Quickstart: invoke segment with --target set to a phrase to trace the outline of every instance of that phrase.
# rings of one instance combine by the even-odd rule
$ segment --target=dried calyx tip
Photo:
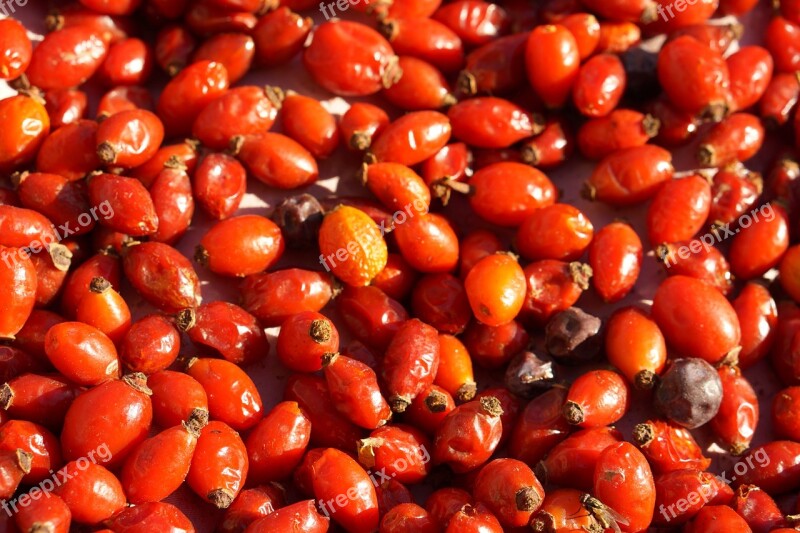
[[[584,421],[584,414],[582,409],[579,404],[568,400],[564,406],[563,410],[563,414],[568,423],[574,425],[578,425]]]
[[[642,124],[643,130],[648,137],[651,138],[655,137],[658,133],[660,129],[661,125],[661,121],[656,117],[650,114],[646,114],[642,120]]]
[[[634,379],[634,386],[639,390],[645,391],[652,389],[655,385],[657,381],[657,375],[649,370],[642,370],[637,373]]]
[[[152,391],[147,385],[147,377],[144,373],[138,372],[133,372],[135,373],[126,374],[122,379],[125,383],[133,388],[139,392],[146,394],[149,396],[152,395]]]
[[[231,493],[226,489],[215,489],[207,494],[207,499],[219,509],[225,509],[229,507],[233,501],[233,497]]]
[[[697,155],[697,159],[700,164],[705,167],[710,167],[714,166],[715,160],[715,151],[712,145],[707,144],[703,144],[698,148]]]
[[[657,260],[662,263],[666,263],[670,256],[670,250],[668,244],[661,244],[656,247],[655,252],[655,256]]]
[[[454,94],[448,92],[442,97],[441,106],[445,108],[450,107],[456,104],[458,100]]]
[[[464,402],[472,400],[475,396],[477,391],[477,386],[475,382],[467,382],[462,385],[456,392],[456,396],[458,400]]]
[[[116,161],[117,153],[114,147],[108,142],[102,142],[97,148],[97,155],[100,161],[106,164],[112,164]]]
[[[13,402],[14,394],[13,390],[8,383],[4,383],[0,388],[0,408],[7,410],[11,406]]]
[[[22,449],[23,448],[18,448],[15,452],[17,463],[17,465],[21,471],[27,474],[30,472],[32,464],[33,454]]]
[[[176,326],[180,331],[185,332],[189,330],[195,326],[196,322],[196,311],[191,308],[187,308],[178,312],[176,316]]]
[[[653,426],[648,423],[638,423],[633,430],[633,439],[635,443],[642,447],[647,446],[651,442],[652,442],[655,436],[655,432]]]
[[[535,146],[530,144],[526,144],[521,148],[520,155],[523,162],[531,166],[535,166],[539,163],[541,159],[541,155],[539,149]]]
[[[583,186],[580,193],[583,198],[590,201],[595,201],[597,194],[597,189],[593,184],[588,181],[586,181]]]
[[[493,396],[488,396],[480,399],[480,404],[483,410],[493,417],[498,417],[502,415],[504,411],[503,411],[501,403],[499,399]]]
[[[311,322],[309,329],[309,335],[314,342],[320,344],[329,341],[332,335],[332,329],[330,323],[326,320],[316,319]]]
[[[349,142],[351,148],[358,151],[366,151],[371,145],[371,138],[369,134],[365,132],[361,131],[355,131],[351,136]]]
[[[388,59],[384,68],[383,75],[381,76],[382,86],[386,89],[390,88],[402,78],[403,71],[399,64],[399,56],[393,56]]]
[[[45,27],[48,32],[54,32],[64,27],[65,20],[58,10],[52,10],[45,18]]]
[[[31,174],[27,171],[19,171],[13,173],[9,178],[14,189],[18,189],[24,180]]]
[[[69,270],[73,256],[72,251],[64,245],[59,243],[54,243],[49,245],[48,252],[55,267],[60,271],[65,272]]]
[[[391,20],[384,20],[380,22],[378,27],[379,31],[390,41],[396,38],[398,31],[398,27],[397,23]]]
[[[264,87],[264,92],[267,98],[275,109],[281,109],[284,100],[287,94],[280,88],[276,86],[268,86],[270,85]]]
[[[589,286],[589,282],[593,275],[592,267],[587,264],[576,261],[569,263],[568,267],[570,275],[574,283],[582,290],[588,290]]]
[[[96,277],[91,280],[89,286],[89,290],[94,293],[101,294],[107,291],[111,288],[111,283],[103,277]]]
[[[447,400],[446,396],[442,393],[438,391],[431,391],[425,399],[425,403],[429,410],[434,413],[438,413],[444,411],[447,405]]]
[[[749,445],[744,443],[735,443],[730,446],[730,453],[734,456],[741,456],[749,449]]]
[[[164,163],[164,168],[176,170],[181,170],[185,171],[189,169],[184,162],[180,158],[175,155],[171,155]]]
[[[237,156],[243,147],[245,138],[241,135],[236,135],[230,138],[229,144],[228,153],[233,156]]]
[[[328,366],[334,362],[339,356],[339,352],[331,352],[329,353],[325,353],[321,356],[322,366],[324,368]]]
[[[193,408],[190,414],[186,421],[182,422],[183,427],[191,434],[197,438],[200,434],[201,430],[209,423],[209,411],[203,408]]]
[[[792,515],[787,515],[786,514],[785,519],[787,523],[794,526],[795,525],[800,524],[800,514],[790,514]]]
[[[195,249],[194,260],[199,264],[205,268],[208,264],[209,258],[209,254],[206,248],[198,244]]]
[[[477,80],[473,74],[466,70],[462,70],[458,76],[456,84],[456,90],[461,94],[468,96],[474,96],[477,92]]]
[[[406,398],[402,396],[393,396],[388,402],[390,406],[392,411],[396,413],[402,413],[406,411],[411,402]]]
[[[259,16],[259,17],[263,16],[279,7],[279,0],[262,0],[260,7],[257,10],[255,14]]]
[[[524,487],[519,489],[515,495],[515,501],[517,509],[524,512],[536,510],[541,503],[541,498],[537,491],[532,487]]]
[[[358,441],[357,448],[358,460],[361,465],[367,468],[371,468],[375,466],[375,450],[383,445],[385,441],[380,438],[369,437]]]
[[[536,533],[556,533],[556,524],[553,515],[545,511],[539,511],[533,519],[530,524],[531,529]]]

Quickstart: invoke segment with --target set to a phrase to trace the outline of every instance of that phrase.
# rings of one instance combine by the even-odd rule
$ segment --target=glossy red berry
[[[672,276],[663,281],[657,290],[652,309],[653,317],[663,333],[668,343],[680,352],[701,358],[712,363],[718,362],[730,352],[738,348],[741,338],[741,332],[738,318],[732,306],[719,291],[705,282],[685,276]]]
[[[364,96],[376,93],[382,88],[389,87],[396,81],[398,74],[397,59],[388,41],[370,27],[356,22],[336,20],[326,22],[316,28],[313,34],[311,43],[304,52],[303,61],[306,68],[319,85],[335,94],[343,96]],[[352,47],[347,44],[354,41],[361,43],[359,47]],[[339,50],[343,53],[332,55],[328,52],[333,49]]]
[[[465,290],[474,314],[480,322],[489,326],[500,326],[511,322],[519,313],[523,306],[526,292],[526,284],[524,272],[515,258],[509,254],[497,253],[481,259],[469,272],[464,283]]]
[[[335,118],[322,105],[318,100],[289,91],[283,101],[281,108],[281,115],[284,132],[304,147],[315,157],[321,159],[330,156],[339,145],[340,137],[339,130]]]
[[[34,265],[26,255],[19,258],[19,249],[0,246],[0,255],[9,260],[0,265],[0,277],[3,281],[2,298],[8,308],[0,320],[0,337],[11,339],[22,329],[31,313],[35,303],[37,277]]]
[[[94,29],[89,26],[64,27],[65,28],[49,33],[42,42],[35,48],[29,65],[25,72],[31,83],[44,90],[80,86],[98,70],[108,51],[108,45]],[[51,75],[55,71],[59,72],[58,76]]]
[[[386,350],[382,366],[381,376],[388,402],[394,412],[402,413],[425,388],[433,384],[439,364],[439,343],[437,333],[435,329],[417,319],[412,319],[405,322],[396,332]]]
[[[730,81],[728,67],[720,52],[713,50],[701,42],[687,35],[670,41],[664,46],[659,54],[657,71],[660,82],[671,102],[678,108],[690,113],[699,114],[717,120],[726,115],[729,108]]]
[[[592,284],[596,290],[605,301],[612,302],[622,299],[634,288],[640,273],[643,254],[642,244],[638,236],[631,226],[622,222],[613,222],[597,232],[589,247],[589,263],[592,275]]]
[[[266,327],[279,326],[292,315],[306,311],[319,311],[330,301],[333,295],[332,277],[323,273],[300,269],[286,269],[270,273],[256,274],[245,278],[240,288],[242,295],[242,307],[253,315]],[[293,298],[288,300],[283,297],[284,294],[294,294]]]
[[[505,162],[489,165],[477,171],[470,181],[470,205],[475,213],[489,222],[503,226],[518,226],[537,209],[554,204],[556,200],[556,193],[554,185],[544,173],[532,167],[514,162]]]
[[[707,180],[697,174],[666,182],[658,191],[648,209],[648,237],[652,245],[690,240],[702,229],[707,220],[711,205],[711,188]]]
[[[198,410],[181,425],[171,427],[141,442],[128,456],[121,470],[120,480],[130,503],[136,504],[159,501],[167,497],[180,487],[186,478],[201,430],[208,421],[208,412]],[[158,477],[159,483],[153,483],[154,477]]]
[[[279,259],[284,249],[284,241],[279,227],[269,219],[258,215],[241,215],[218,222],[203,236],[196,250],[195,259],[218,275],[242,277],[265,271]]]
[[[524,463],[515,459],[495,459],[483,467],[475,480],[474,496],[477,501],[486,505],[503,525],[507,527],[522,527],[528,524],[532,516],[541,505],[544,498],[544,490],[530,467]]]
[[[264,132],[264,133],[245,135],[236,155],[256,178],[267,185],[281,189],[292,189],[308,185],[317,180],[319,173],[316,161],[310,152],[299,143],[287,136],[278,133]]]
[[[232,303],[219,301],[200,305],[197,309],[183,310],[178,317],[178,327],[197,345],[210,348],[227,360],[236,364],[248,364],[265,358],[269,350],[269,344],[262,327],[254,316]]]
[[[362,430],[351,422],[339,412],[333,404],[326,381],[323,377],[303,374],[295,374],[288,379],[284,395],[284,400],[297,402],[304,414],[311,423],[311,442],[318,446],[331,446],[345,449],[352,446],[362,435]]]
[[[87,324],[76,322],[65,322],[55,325],[48,331],[45,340],[45,350],[48,358],[53,365],[70,380],[80,385],[97,385],[109,380],[117,379],[120,373],[119,362],[116,349],[110,338],[100,330]]]
[[[621,60],[615,55],[606,53],[596,55],[583,64],[578,72],[572,94],[572,98],[576,107],[585,117],[600,117],[609,115],[617,106],[626,88],[627,81],[624,67]]]
[[[528,39],[525,57],[526,69],[529,81],[534,90],[547,106],[556,108],[564,105],[568,98],[579,72],[580,64],[580,57],[577,43],[572,33],[565,26],[555,25],[543,25],[536,28],[532,31]]]
[[[638,445],[650,464],[655,473],[679,472],[689,469],[700,471],[706,470],[711,465],[711,460],[703,455],[703,451],[692,435],[687,429],[667,421],[659,420],[652,420],[635,425],[633,432],[633,442]]]
[[[187,373],[198,381],[204,388],[208,396],[209,413],[211,418],[225,423],[238,430],[248,429],[255,425],[263,416],[263,406],[260,394],[252,380],[240,367],[226,360],[205,358],[196,358],[189,362]]]
[[[157,106],[157,113],[164,124],[168,135],[179,135],[191,132],[193,122],[205,107],[228,89],[229,83],[227,72],[223,64],[205,60],[196,62],[179,72],[164,88],[159,98]]]
[[[750,383],[741,373],[738,367],[724,366],[718,370],[722,384],[722,402],[718,412],[709,424],[722,443],[731,449],[734,454],[738,455],[748,448],[755,434],[759,421],[759,414],[758,399],[755,391]]]
[[[379,515],[374,485],[366,471],[353,459],[343,452],[328,447],[312,465],[314,496],[321,501],[334,521],[355,533],[375,531],[379,524]],[[336,499],[341,494],[348,497]],[[351,496],[347,494],[349,488]]]
[[[391,416],[391,409],[381,393],[377,376],[374,370],[364,363],[348,356],[336,354],[325,354],[323,358],[323,371],[328,387],[329,393],[337,410],[353,423],[367,429],[374,429],[386,424]]]
[[[238,432],[224,422],[214,420],[204,427],[200,434],[187,476],[187,484],[202,499],[220,509],[229,507],[242,489],[249,470],[248,452]]]
[[[280,402],[252,430],[245,441],[249,460],[249,478],[261,483],[282,480],[288,477],[300,462],[309,444],[311,431],[311,423],[296,402]]]
[[[78,523],[93,525],[98,525],[124,509],[126,502],[126,497],[120,482],[116,476],[103,466],[87,461],[83,458],[69,463],[57,472],[59,476],[67,481],[54,489],[54,493],[58,496],[67,504],[73,520]]]
[[[453,129],[448,116],[436,111],[417,111],[405,115],[390,123],[374,141],[370,147],[370,152],[377,162],[392,162],[412,166],[422,162],[435,154],[448,143]]]
[[[587,183],[586,193],[589,197],[615,206],[625,206],[637,204],[654,196],[662,184],[672,178],[673,170],[671,153],[664,149],[653,145],[644,145],[614,152],[599,162]]]
[[[194,120],[191,133],[205,145],[216,150],[228,149],[235,141],[237,137],[264,132],[271,128],[282,105],[283,92],[274,87],[240,86],[223,92],[202,109]],[[211,157],[215,154],[210,154],[206,157]]]
[[[547,482],[587,491],[591,491],[594,484],[593,476],[601,454],[608,448],[622,441],[622,436],[616,428],[600,427],[580,430],[570,435],[554,446],[539,465],[536,470],[541,472],[541,478]]]
[[[551,259],[567,261],[572,261],[580,258],[591,242],[593,235],[593,227],[591,221],[577,208],[568,204],[556,203],[536,210],[527,218],[519,228],[515,240],[516,248],[523,257],[532,260]]]
[[[473,470],[486,462],[499,444],[502,432],[501,416],[503,411],[497,398],[488,397],[466,403],[456,408],[447,415],[437,430],[433,446],[433,458],[435,462],[448,464],[455,472],[465,472]]]
[[[146,242],[126,247],[123,251],[123,269],[130,282],[144,298],[154,305],[166,311],[176,312],[184,308],[197,306],[201,300],[199,279],[190,262],[174,248],[162,243]]]
[[[652,473],[644,455],[630,443],[622,442],[610,446],[602,452],[595,467],[594,476],[594,494],[603,504],[608,506],[624,518],[628,523],[624,526],[631,531],[641,530],[651,523],[655,508],[656,492]]]
[[[97,464],[112,467],[122,464],[127,456],[141,442],[146,438],[152,421],[153,413],[145,376],[141,374],[130,374],[121,380],[109,381],[93,388],[78,396],[69,407],[64,420],[64,427],[60,437],[64,456],[66,460],[93,459]]]
[[[0,61],[0,79],[7,80],[17,79],[27,68],[31,60],[32,50],[32,44],[23,25],[15,19],[11,18],[6,18],[0,24],[0,31],[3,37],[0,43],[0,47],[3,51]]]
[[[431,471],[430,440],[421,430],[410,426],[397,424],[383,426],[371,432],[369,438],[360,440],[357,445],[358,459],[362,466],[376,472],[380,472],[401,483],[414,484],[423,481]]]

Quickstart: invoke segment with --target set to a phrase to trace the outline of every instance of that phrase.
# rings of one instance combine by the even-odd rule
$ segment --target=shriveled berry
[[[549,320],[545,329],[545,345],[549,354],[553,356],[558,363],[568,365],[575,365],[582,364],[595,358],[599,353],[601,346],[601,338],[599,334],[602,322],[599,318],[575,307],[571,307],[557,313]]]
[[[697,358],[683,358],[675,360],[662,376],[655,389],[654,404],[657,409],[672,421],[687,428],[692,429],[700,426],[711,420],[718,413],[722,400],[722,383],[718,374],[714,368],[704,360]]]
[[[555,382],[555,370],[552,362],[541,358],[531,351],[523,351],[513,358],[507,367],[504,377],[504,384],[509,391],[523,398],[531,398],[551,388]]]

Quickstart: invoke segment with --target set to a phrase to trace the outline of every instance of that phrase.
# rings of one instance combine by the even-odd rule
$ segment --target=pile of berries
[[[311,21],[318,0],[82,0],[58,6],[45,20],[46,34],[35,46],[18,19],[0,18],[0,75],[16,92],[0,100],[0,501],[0,531],[29,533],[106,532],[390,533],[607,532],[762,533],[800,531],[800,123],[800,0],[779,0],[761,28],[756,0],[386,0],[322,3],[325,20]],[[588,168],[582,194],[615,221],[597,228],[555,177],[561,165]],[[772,373],[786,386],[769,398],[771,425],[761,420],[751,372]],[[300,71],[326,98],[247,80]],[[732,458],[735,477],[710,468],[708,436]],[[282,387],[273,403],[255,376],[267,364]],[[235,286],[236,297],[213,300],[208,283]],[[262,209],[243,202],[248,191],[280,200]],[[317,181],[339,176],[338,194],[321,194]],[[639,279],[649,263],[661,265],[656,286]],[[691,152],[690,170],[676,171],[674,151]],[[326,100],[336,96],[348,105],[336,115]],[[350,174],[331,176],[333,159]],[[614,426],[624,419],[634,429],[624,434]]]

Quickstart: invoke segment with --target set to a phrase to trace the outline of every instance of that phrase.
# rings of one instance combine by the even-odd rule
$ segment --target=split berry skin
[[[213,522],[220,532],[499,533],[506,531],[629,533],[676,527],[687,533],[792,531],[799,521],[793,499],[800,488],[800,361],[796,356],[800,327],[800,0],[783,0],[772,9],[754,0],[599,0],[532,2],[509,0],[414,0],[334,2],[251,0],[80,0],[43,14],[40,5],[0,3],[0,49],[0,143],[0,498],[11,513],[0,513],[0,531],[196,531]]]

